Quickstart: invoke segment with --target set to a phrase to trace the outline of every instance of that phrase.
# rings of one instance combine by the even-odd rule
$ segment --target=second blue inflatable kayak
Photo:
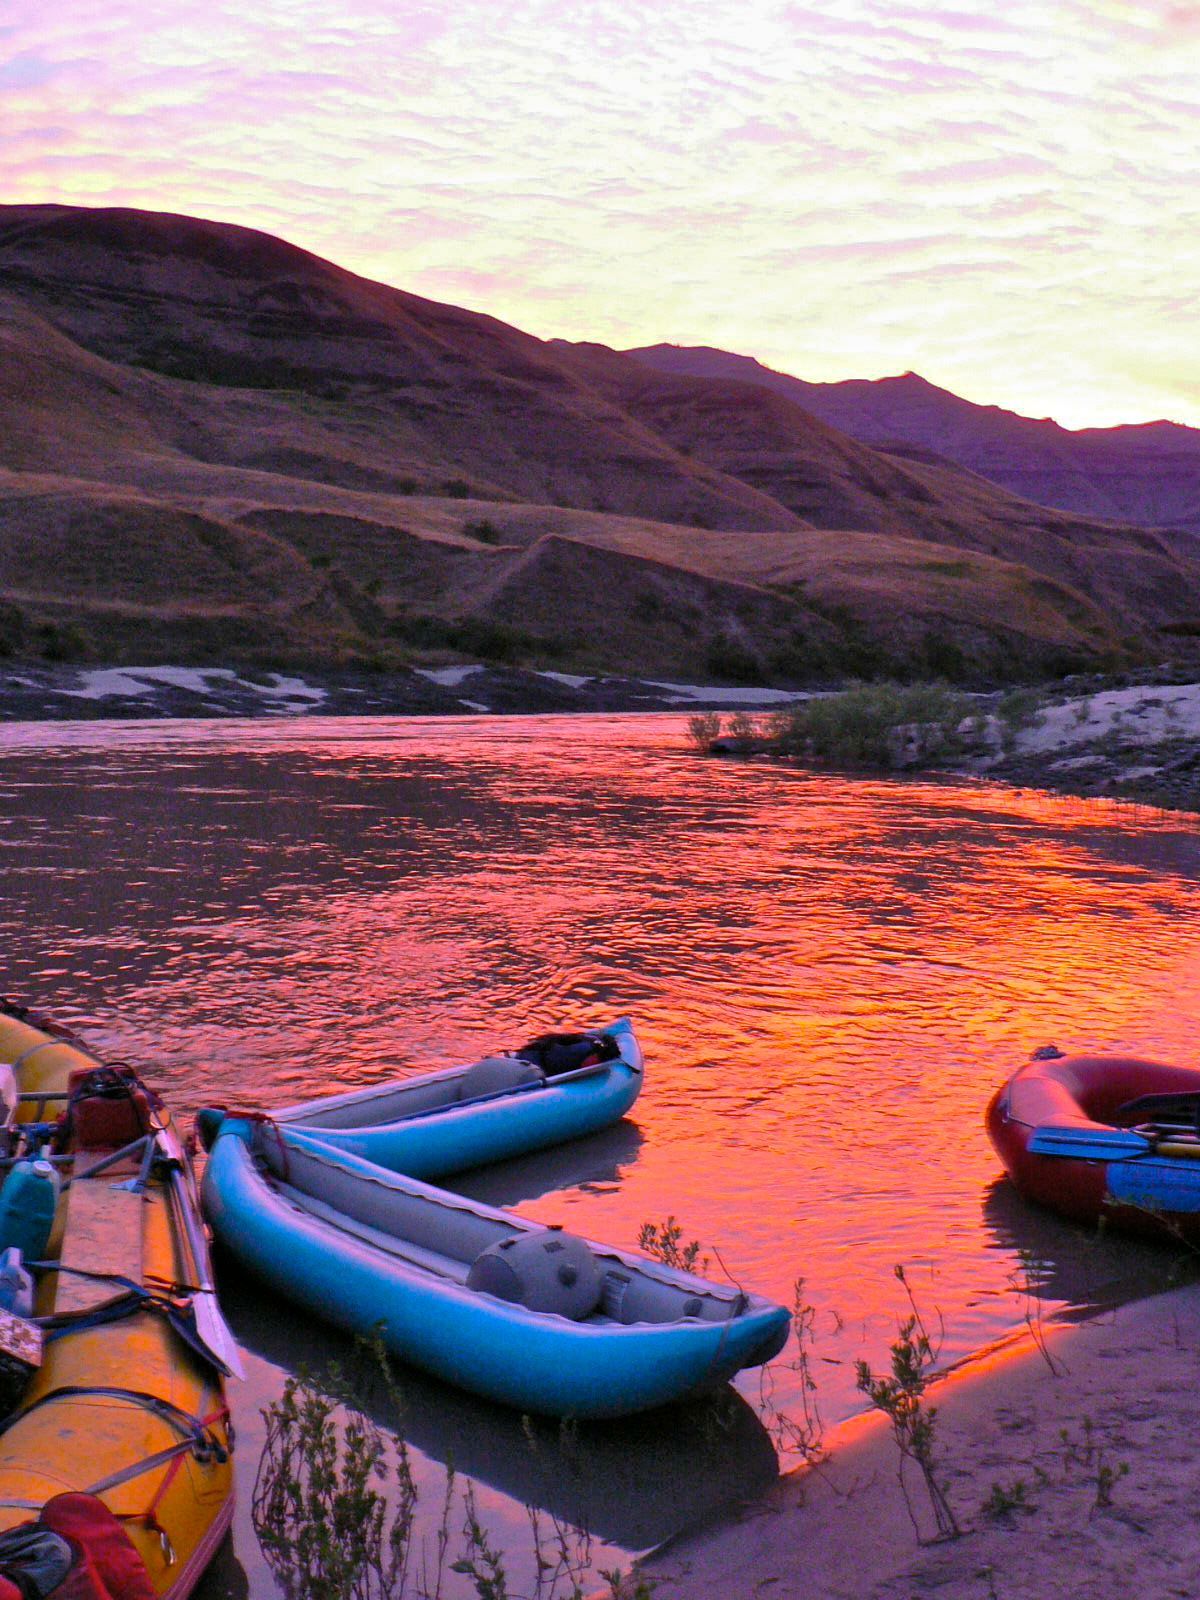
[[[505,1054],[497,1054],[469,1064],[283,1108],[269,1115],[280,1127],[306,1132],[337,1148],[392,1171],[423,1179],[433,1179],[578,1138],[617,1122],[634,1104],[643,1082],[643,1056],[630,1019],[623,1018],[603,1029],[588,1033],[548,1034]],[[220,1123],[221,1112],[201,1112],[200,1123],[210,1144]]]

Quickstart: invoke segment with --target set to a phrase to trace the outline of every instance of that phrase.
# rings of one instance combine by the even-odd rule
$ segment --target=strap
[[[140,1521],[158,1535],[165,1563],[169,1568],[176,1563],[176,1553],[168,1532],[157,1516],[159,1505],[181,1468],[186,1454],[191,1453],[199,1461],[214,1460],[221,1465],[227,1461],[232,1444],[229,1407],[223,1406],[197,1423],[199,1429],[204,1429],[221,1420],[225,1421],[229,1449],[223,1446],[210,1433],[200,1433],[195,1440],[185,1440],[102,1481],[105,1488],[110,1488],[140,1475],[156,1466],[167,1463],[167,1468],[147,1507],[141,1512],[120,1514],[123,1521]]]
[[[228,1353],[212,1346],[198,1317],[197,1306],[203,1309],[210,1291],[196,1285],[164,1283],[157,1293],[118,1274],[93,1273],[83,1269],[65,1267],[56,1262],[30,1262],[31,1268],[64,1272],[74,1276],[115,1285],[121,1292],[89,1309],[29,1319],[44,1331],[47,1342],[52,1342],[66,1334],[109,1324],[143,1311],[157,1313],[166,1317],[176,1335],[199,1357],[225,1375],[232,1375]]]
[[[288,1147],[279,1124],[269,1115],[260,1111],[248,1114],[246,1118],[257,1125],[256,1144],[264,1142],[269,1129],[274,1136],[280,1167],[280,1177],[285,1183],[289,1180],[290,1168]]]
[[[97,1496],[196,1449],[196,1435],[190,1432],[188,1437],[149,1455],[94,1482],[85,1488],[75,1492]],[[188,1419],[199,1429],[206,1430],[221,1422],[226,1423],[229,1442],[232,1448],[232,1431],[229,1408],[223,1405],[202,1419]],[[209,1450],[210,1436],[204,1432],[204,1454],[211,1454],[220,1464],[228,1459],[228,1450],[213,1439]],[[44,1503],[12,1497],[0,1498],[0,1507],[39,1510]],[[69,1390],[58,1390],[55,1394],[69,1393]],[[118,1391],[123,1397],[133,1392]],[[161,1490],[154,1503],[161,1497]],[[85,1389],[79,1392],[93,1392]]]
[[[181,1434],[190,1448],[195,1448],[198,1454],[211,1454],[219,1461],[227,1460],[228,1452],[209,1432],[213,1424],[228,1416],[227,1408],[223,1407],[206,1417],[197,1417],[162,1397],[143,1391],[116,1386],[98,1385],[63,1385],[41,1395],[27,1407],[0,1423],[0,1436],[21,1420],[43,1406],[59,1399],[97,1397],[114,1399],[144,1408]]]
[[[223,1405],[203,1418],[187,1418],[190,1429],[189,1436],[172,1445],[151,1454],[94,1482],[78,1493],[99,1496],[163,1465],[168,1469],[145,1510],[141,1512],[118,1514],[125,1521],[141,1521],[158,1534],[166,1564],[174,1566],[175,1552],[167,1532],[158,1520],[157,1511],[163,1497],[190,1452],[198,1461],[213,1460],[222,1465],[228,1459],[233,1443],[233,1433],[228,1406]],[[44,1510],[44,1503],[15,1498],[2,1498],[0,1506],[40,1513]],[[221,1421],[225,1423],[228,1447],[221,1444],[208,1430]],[[114,1393],[141,1400],[156,1398],[142,1395],[136,1391],[80,1390],[86,1392]],[[69,1389],[55,1391],[59,1394],[74,1392]],[[160,1405],[153,1408],[161,1414]]]
[[[126,1291],[141,1294],[151,1299],[157,1298],[135,1281],[120,1274],[95,1272],[85,1269],[67,1266],[56,1260],[23,1261],[26,1269],[40,1271],[51,1271],[100,1282],[111,1282]],[[177,1294],[187,1296],[202,1292],[200,1286],[155,1277],[153,1281],[161,1286],[165,1297]],[[53,1325],[56,1321],[54,1315],[39,1319],[45,1325]],[[64,1318],[73,1314],[65,1313]]]
[[[113,1473],[89,1486],[83,1493],[100,1495],[166,1463],[181,1460],[183,1456],[194,1449],[194,1442],[189,1439],[180,1441]],[[219,1422],[229,1423],[229,1407],[223,1406],[200,1421],[204,1427],[210,1427]],[[147,1513],[141,1514],[148,1516],[155,1510],[166,1488],[178,1469],[177,1464],[166,1477],[153,1499]],[[222,1446],[215,1446],[211,1454],[220,1464],[229,1457]],[[232,1448],[232,1427],[227,1428]]]
[[[15,1074],[22,1067],[35,1055],[41,1051],[56,1046],[60,1046],[65,1042],[59,1039],[48,1038],[29,1047],[8,1064]],[[50,1094],[43,1097],[39,1095],[39,1099],[60,1097]]]

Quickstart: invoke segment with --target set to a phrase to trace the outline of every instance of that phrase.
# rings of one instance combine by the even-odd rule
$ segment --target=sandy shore
[[[977,770],[1008,781],[1084,794],[1116,795],[1189,809],[1200,805],[1200,683],[1142,684],[1058,696],[1042,705],[1033,721],[1018,729],[1007,753],[979,764]]]
[[[781,1478],[768,1496],[712,1526],[673,1542],[641,1564],[657,1600],[799,1600],[903,1600],[935,1594],[942,1600],[1030,1600],[1087,1595],[1089,1600],[1163,1600],[1200,1593],[1196,1492],[1200,1475],[1200,1285],[1135,1303],[1081,1325],[1046,1324],[1047,1357],[1029,1339],[976,1360],[930,1388],[941,1473],[963,1536],[936,1544],[930,1504],[918,1477],[906,1479],[922,1535],[918,1538],[901,1489],[897,1451],[887,1420],[878,1414],[854,1420],[830,1436],[828,1462]],[[986,1509],[998,1486],[1007,1499],[1024,1498],[1025,1509]]]

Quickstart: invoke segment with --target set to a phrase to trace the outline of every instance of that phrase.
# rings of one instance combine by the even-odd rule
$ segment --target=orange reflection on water
[[[28,734],[3,764],[7,861],[4,936],[17,957],[10,980],[93,1027],[112,1052],[143,1062],[183,1106],[211,1099],[273,1103],[483,1054],[551,1026],[635,1013],[650,1062],[632,1127],[464,1181],[464,1186],[600,1238],[631,1244],[642,1222],[674,1214],[736,1278],[788,1301],[799,1274],[817,1311],[828,1412],[852,1409],[854,1355],[879,1356],[899,1310],[892,1264],[906,1262],[917,1293],[946,1320],[948,1355],[960,1354],[1020,1323],[1025,1309],[1008,1280],[1023,1246],[1047,1253],[1048,1300],[1084,1303],[1146,1260],[1131,1246],[1097,1245],[1014,1204],[982,1131],[982,1109],[993,1087],[1038,1044],[1189,1058],[1197,1022],[1199,847],[1192,820],[978,786],[856,780],[693,757],[679,717],[113,727]]]

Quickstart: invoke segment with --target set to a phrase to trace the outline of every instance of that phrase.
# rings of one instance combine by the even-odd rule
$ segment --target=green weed
[[[1026,1326],[1038,1350],[1052,1373],[1057,1376],[1062,1370],[1049,1349],[1043,1321],[1042,1283],[1048,1269],[1045,1263],[1032,1250],[1019,1249],[1017,1264],[1009,1274],[1009,1284],[1023,1300]]]
[[[799,1276],[793,1284],[792,1328],[796,1353],[784,1363],[795,1375],[800,1393],[800,1416],[794,1416],[780,1409],[774,1402],[774,1362],[760,1369],[759,1415],[777,1448],[798,1455],[807,1465],[817,1465],[829,1456],[824,1444],[824,1424],[817,1400],[817,1384],[811,1369],[811,1355],[815,1338],[816,1308],[805,1300],[805,1279]],[[840,1326],[840,1320],[835,1316],[835,1326]]]
[[[672,1214],[661,1225],[650,1222],[643,1223],[638,1234],[638,1247],[654,1259],[669,1267],[684,1271],[706,1271],[709,1263],[708,1255],[701,1255],[702,1247],[698,1239],[682,1244],[683,1229]]]
[[[467,1578],[477,1600],[584,1600],[592,1566],[589,1533],[527,1505],[534,1569],[532,1588],[518,1594],[511,1588],[504,1555],[481,1519],[470,1483],[460,1490],[454,1470],[449,1470],[436,1524],[418,1544],[415,1535],[418,1490],[405,1440],[380,1428],[360,1410],[353,1397],[382,1379],[390,1405],[403,1409],[383,1348],[377,1344],[364,1347],[367,1368],[351,1380],[335,1365],[320,1381],[307,1374],[287,1378],[281,1397],[265,1408],[266,1438],[252,1497],[252,1520],[262,1551],[287,1600],[440,1600],[447,1572]],[[649,1600],[651,1585],[617,1569],[600,1572],[609,1600]],[[671,1218],[664,1232],[672,1238]]]
[[[333,1368],[323,1385],[304,1375],[287,1378],[281,1398],[262,1412],[268,1429],[253,1494],[252,1519],[261,1548],[288,1600],[306,1600],[319,1594],[329,1600],[384,1600],[404,1593],[417,1491],[406,1445],[401,1440],[386,1441],[380,1429],[361,1412],[342,1403],[348,1387],[341,1371]]]
[[[1067,1427],[1060,1430],[1062,1471],[1064,1479],[1072,1478],[1081,1467],[1094,1493],[1093,1509],[1109,1509],[1113,1503],[1113,1491],[1119,1481],[1129,1474],[1129,1464],[1123,1461],[1115,1462],[1109,1457],[1107,1443],[1098,1436],[1091,1418],[1082,1418],[1080,1435],[1073,1435]]]
[[[920,1525],[910,1497],[904,1470],[906,1463],[913,1463],[921,1476],[934,1517],[937,1541],[960,1537],[962,1532],[937,1473],[936,1408],[927,1404],[924,1397],[929,1375],[938,1355],[917,1306],[902,1265],[893,1269],[908,1298],[911,1313],[900,1322],[897,1337],[891,1344],[891,1375],[877,1377],[865,1360],[856,1363],[857,1386],[873,1406],[888,1416],[900,1454],[900,1483],[913,1528],[921,1538]]]
[[[998,1481],[993,1484],[987,1499],[983,1502],[982,1509],[984,1514],[994,1519],[1006,1517],[1017,1511],[1032,1513],[1037,1509],[1030,1499],[1028,1486],[1024,1479],[1016,1479],[1010,1484],[1006,1485]]]

